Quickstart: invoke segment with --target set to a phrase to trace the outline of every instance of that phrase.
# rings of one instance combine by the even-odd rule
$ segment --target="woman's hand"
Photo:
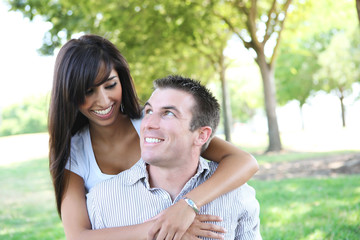
[[[211,215],[197,215],[194,221],[189,228],[185,233],[181,239],[184,240],[194,240],[201,239],[197,237],[203,237],[215,239],[224,239],[224,235],[220,233],[226,233],[226,230],[222,227],[214,224],[208,223],[206,222],[217,222],[222,221],[220,217]]]
[[[180,240],[183,235],[194,221],[196,214],[192,208],[184,201],[186,200],[181,199],[176,203],[163,211],[159,214],[150,220],[155,223],[148,233],[148,240],[154,240],[152,239],[161,240]]]
[[[154,240],[152,239],[162,240],[198,239],[197,236],[208,237],[216,239],[222,239],[222,235],[218,233],[223,233],[226,231],[222,227],[212,224],[205,222],[214,221],[221,221],[220,217],[209,215],[196,215],[193,209],[182,199],[175,204],[165,210],[155,217],[151,219],[153,226],[148,233],[148,240]]]

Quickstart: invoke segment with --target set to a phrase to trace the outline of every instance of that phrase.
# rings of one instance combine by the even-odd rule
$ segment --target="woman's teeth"
[[[108,107],[107,109],[103,110],[94,110],[95,113],[101,115],[105,115],[109,113],[111,111],[112,107],[113,106]]]

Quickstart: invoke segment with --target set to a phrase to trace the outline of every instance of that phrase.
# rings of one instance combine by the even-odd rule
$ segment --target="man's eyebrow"
[[[179,112],[178,108],[176,106],[170,105],[169,106],[165,106],[161,108],[164,109],[169,109],[174,110],[178,112]]]
[[[179,113],[180,113],[180,112],[177,107],[172,105],[167,105],[169,106],[164,106],[160,108],[162,109],[169,110],[173,110]],[[147,101],[144,105],[145,108],[147,106],[152,107],[152,105],[148,102]]]

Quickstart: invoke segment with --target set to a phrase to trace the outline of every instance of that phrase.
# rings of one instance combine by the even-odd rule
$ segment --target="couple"
[[[67,240],[131,239],[154,238],[158,240],[169,239],[179,240],[185,232],[193,237],[197,236],[218,238],[222,228],[212,222],[221,220],[215,215],[197,215],[188,204],[196,208],[190,200],[178,198],[174,204],[160,212],[160,208],[157,216],[140,224],[130,226],[99,229],[93,230],[89,218],[85,195],[97,184],[117,176],[129,174],[125,171],[133,167],[141,158],[140,139],[140,125],[143,120],[143,108],[139,102],[127,61],[114,44],[101,36],[93,35],[85,35],[77,39],[71,39],[61,48],[56,59],[49,111],[49,165],[54,187],[57,209],[61,218]],[[238,188],[248,181],[258,169],[257,161],[250,154],[215,136],[205,150],[201,152],[201,157],[219,164],[214,173],[204,176],[202,185],[193,184],[185,195],[190,199],[202,210],[204,206],[221,196]],[[144,147],[165,146],[166,140],[163,136],[151,135],[148,140],[154,143],[145,143]],[[176,116],[172,109],[168,109],[160,119]],[[170,196],[176,197],[182,189],[171,188]],[[154,117],[154,109],[150,109],[145,116]],[[195,122],[197,128],[209,126],[207,122],[199,124]],[[158,184],[153,177],[150,171],[150,184]],[[184,146],[174,144],[174,147],[180,147],[181,153],[185,153]],[[132,201],[143,202],[136,197],[128,197]],[[201,108],[194,110],[196,114],[206,106],[201,103]],[[149,101],[147,108],[152,107],[153,103]],[[203,115],[193,118],[203,120]],[[177,159],[178,164],[186,164]],[[199,97],[196,89],[195,97]],[[173,178],[171,182],[180,180]],[[226,203],[222,208],[230,206]],[[131,192],[128,196],[135,196]],[[187,102],[181,101],[186,106]],[[178,109],[183,109],[181,105]]]
[[[220,216],[222,220],[219,224],[228,231],[224,235],[224,239],[261,239],[259,229],[260,225],[259,216],[259,204],[255,197],[255,190],[246,184],[226,194],[203,206],[200,211],[192,200],[184,197],[189,191],[204,182],[214,173],[218,164],[204,160],[200,155],[207,147],[219,123],[219,104],[209,91],[197,81],[179,76],[169,76],[154,81],[154,91],[144,107],[144,115],[140,128],[141,159],[130,169],[122,172],[115,177],[100,183],[91,189],[87,195],[87,204],[89,216],[93,229],[98,229],[139,224],[150,219],[179,200],[183,198],[196,214],[208,214]]]

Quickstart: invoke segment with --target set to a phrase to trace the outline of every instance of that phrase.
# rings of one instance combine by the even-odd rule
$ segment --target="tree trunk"
[[[341,108],[342,120],[342,126],[345,127],[346,127],[345,116],[345,107],[343,102],[344,98],[344,96],[342,96],[338,99],[340,99]]]
[[[230,97],[227,83],[226,79],[225,74],[226,69],[224,61],[224,55],[221,55],[220,62],[219,61],[220,67],[220,76],[222,92],[222,102],[223,114],[224,122],[223,120],[225,139],[230,142],[231,142],[231,130],[232,114],[231,110]]]
[[[304,119],[303,112],[303,105],[301,104],[299,104],[300,115],[302,127],[302,131],[306,130],[305,129]]]
[[[276,96],[275,89],[274,72],[274,68],[266,62],[265,56],[263,52],[257,51],[257,56],[256,61],[260,69],[263,82],[264,97],[266,113],[268,124],[268,132],[269,144],[267,152],[277,152],[283,149],[282,147],[277,119],[276,110]]]

